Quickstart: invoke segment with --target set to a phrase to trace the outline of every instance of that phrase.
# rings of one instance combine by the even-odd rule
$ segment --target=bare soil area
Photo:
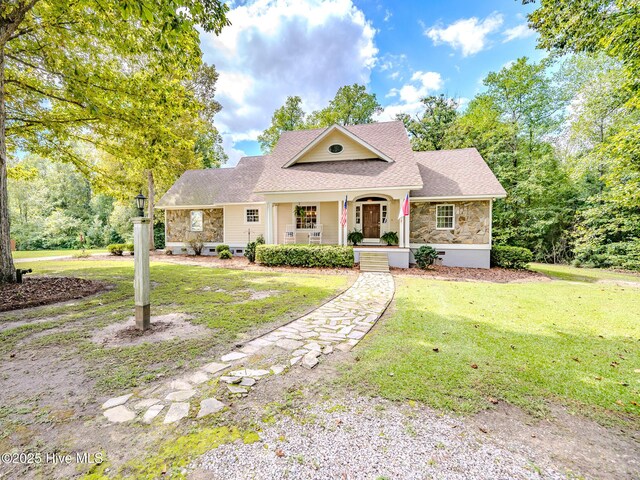
[[[513,270],[494,267],[489,269],[454,267],[450,267],[438,265],[434,265],[429,269],[422,269],[415,267],[409,269],[391,268],[391,272],[395,275],[402,276],[411,276],[430,277],[437,280],[472,281],[481,281],[497,283],[527,282],[550,281],[550,278],[543,274],[528,270]]]
[[[27,277],[23,279],[23,283],[0,284],[0,312],[20,309],[86,297],[108,289],[108,285],[102,282],[72,277],[44,277]]]
[[[145,331],[138,330],[134,325],[135,321],[133,316],[124,322],[110,325],[95,333],[92,338],[93,342],[108,348],[126,346],[132,346],[144,343],[156,343],[174,339],[187,339],[204,337],[212,334],[211,330],[203,326],[193,324],[188,321],[191,317],[180,312],[151,317],[151,327]]]

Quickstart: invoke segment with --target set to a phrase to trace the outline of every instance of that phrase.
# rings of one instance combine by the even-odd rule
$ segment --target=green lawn
[[[67,305],[58,305],[6,313],[0,317],[0,323],[21,320],[40,320],[35,322],[0,332],[0,358],[9,358],[8,354],[17,348],[31,350],[38,355],[51,355],[49,348],[62,349],[62,355],[81,356],[85,359],[87,372],[96,379],[98,391],[118,392],[125,388],[142,385],[191,362],[197,364],[214,354],[216,350],[231,348],[240,335],[257,327],[284,323],[327,299],[348,286],[345,276],[253,272],[151,262],[152,315],[180,312],[193,316],[192,323],[202,325],[211,330],[213,337],[194,339],[174,339],[160,343],[106,349],[90,340],[94,332],[110,324],[125,321],[133,315],[133,262],[122,260],[101,260],[67,261],[40,261],[26,264],[34,269],[34,274],[75,276],[106,281],[116,286],[111,291]],[[252,299],[252,292],[271,291],[272,296]]]
[[[66,249],[68,250],[45,250],[23,251],[16,251],[12,252],[13,259],[36,258],[46,257],[65,256],[73,256],[83,251],[81,250]],[[103,253],[107,251],[106,249],[87,249],[84,251],[88,254],[99,253]]]
[[[640,282],[640,273],[623,273],[611,270],[590,268],[577,268],[565,265],[558,265],[534,263],[530,265],[531,269],[557,279],[572,281],[586,282],[609,281],[607,280]]]
[[[557,401],[604,422],[628,419],[640,426],[640,287],[593,283],[598,275],[593,272],[569,267],[537,266],[533,268],[572,280],[505,284],[443,281],[397,277],[396,303],[390,315],[356,349],[359,359],[344,377],[347,382],[361,385],[364,390],[395,400],[412,399],[425,402],[434,407],[463,412],[474,412],[490,406],[495,399],[507,401],[534,413],[544,414],[547,400]],[[617,275],[611,272],[598,272],[605,278]],[[589,281],[576,282],[585,276]]]

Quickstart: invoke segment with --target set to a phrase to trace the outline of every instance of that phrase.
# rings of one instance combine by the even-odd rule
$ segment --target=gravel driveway
[[[215,479],[428,479],[562,479],[566,476],[548,466],[536,465],[528,459],[526,449],[514,446],[508,450],[491,443],[481,431],[464,425],[461,420],[417,407],[374,399],[357,398],[337,403],[329,402],[310,407],[299,416],[280,415],[275,423],[262,427],[261,441],[247,445],[238,442],[221,446],[205,454],[194,466],[193,477]]]

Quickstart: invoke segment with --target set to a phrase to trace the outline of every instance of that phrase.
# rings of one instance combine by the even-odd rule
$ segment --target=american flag
[[[347,222],[347,196],[345,196],[345,199],[343,205],[342,213],[340,221],[341,226],[344,227],[346,226]]]

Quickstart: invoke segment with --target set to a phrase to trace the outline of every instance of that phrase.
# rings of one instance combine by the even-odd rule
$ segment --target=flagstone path
[[[216,413],[226,406],[222,400],[207,396],[207,389],[211,395],[211,380],[217,378],[224,387],[215,393],[220,398],[244,396],[262,379],[270,375],[279,375],[293,368],[304,367],[310,369],[316,366],[324,355],[329,355],[335,350],[348,351],[360,341],[382,314],[392,299],[394,292],[394,283],[391,274],[366,272],[360,274],[356,281],[347,291],[308,314],[261,337],[257,338],[188,374],[179,379],[138,392],[111,398],[102,404],[103,415],[111,422],[118,423],[129,422],[138,418],[145,423],[152,423],[167,408],[163,420],[164,424],[174,423],[188,416],[192,408],[197,406],[198,417]],[[274,364],[263,364],[266,351],[282,353],[283,360]]]

